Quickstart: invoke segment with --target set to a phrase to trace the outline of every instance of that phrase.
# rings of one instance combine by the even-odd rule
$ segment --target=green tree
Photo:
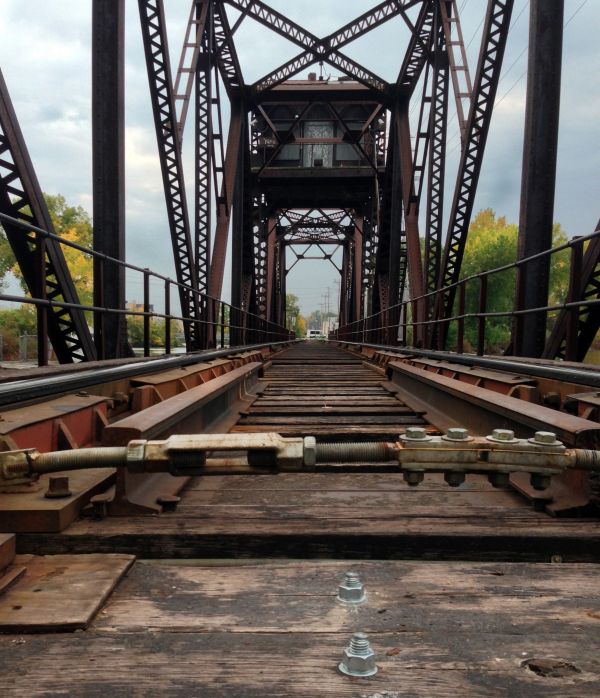
[[[90,215],[80,206],[69,206],[62,195],[55,195],[43,194],[45,199],[56,234],[70,241],[91,249],[93,241],[93,230]],[[92,257],[70,247],[63,245],[62,249],[82,304],[91,304],[93,295],[93,266]],[[0,289],[5,288],[10,272],[16,277],[25,291],[26,289],[22,274],[2,227],[0,225]]]
[[[516,225],[507,223],[505,217],[497,217],[492,209],[484,209],[477,214],[470,225],[461,271],[462,278],[477,274],[484,271],[510,264],[517,260],[518,229]],[[505,312],[514,310],[515,299],[516,269],[509,269],[488,277],[487,298],[486,311],[491,312]],[[568,288],[569,262],[569,251],[565,250],[551,256],[550,293],[550,303],[563,302]],[[511,317],[489,318],[486,322],[486,351],[498,352],[507,347],[510,340],[512,321]],[[476,313],[479,309],[479,280],[475,279],[466,284],[465,307],[467,313]],[[477,327],[476,321],[472,320],[465,323],[465,349],[470,350],[476,345]],[[559,224],[555,224],[553,230],[553,247],[566,243],[567,237]],[[449,335],[449,347],[456,346],[456,323],[453,323]],[[454,313],[458,315],[458,296],[454,308]]]

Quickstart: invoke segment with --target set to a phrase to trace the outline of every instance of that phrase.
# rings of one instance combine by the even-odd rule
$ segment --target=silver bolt
[[[425,428],[421,427],[407,427],[403,436],[401,437],[409,440],[422,441],[429,440],[429,437]]]
[[[514,440],[515,436],[513,430],[503,429],[494,429],[492,433],[492,438],[497,441],[503,441],[505,442]]]
[[[316,438],[312,436],[308,436],[304,438],[303,445],[303,457],[304,465],[308,467],[314,467],[316,464]]]
[[[535,432],[533,439],[528,440],[532,443],[539,445],[553,446],[562,445],[560,441],[557,441],[555,433],[552,432],[540,431]]]
[[[467,429],[463,428],[449,428],[445,437],[447,440],[458,441],[464,441],[469,439],[469,433]]]
[[[348,676],[363,677],[371,676],[377,673],[377,667],[375,661],[375,655],[370,645],[367,635],[359,632],[354,634],[348,647],[344,650],[342,660],[339,665],[339,670]]]
[[[356,572],[347,572],[338,588],[338,594],[337,599],[345,603],[358,604],[362,603],[365,599],[365,591],[364,586]]]
[[[418,486],[424,479],[424,471],[420,470],[405,470],[403,473],[403,478],[409,486]]]

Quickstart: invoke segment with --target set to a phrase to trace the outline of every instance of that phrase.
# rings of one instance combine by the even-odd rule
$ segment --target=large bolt
[[[403,478],[409,486],[418,486],[424,479],[424,471],[420,470],[404,470],[403,473]]]
[[[359,632],[354,634],[348,647],[344,650],[342,660],[339,665],[339,670],[348,676],[363,677],[371,676],[377,673],[377,667],[375,661],[375,655],[370,645],[367,635]]]
[[[443,438],[447,440],[454,441],[466,441],[470,439],[468,430],[464,428],[457,428],[449,428],[446,435]]]
[[[55,499],[71,497],[72,493],[69,489],[69,476],[49,476],[48,488],[44,495],[45,498]]]
[[[512,430],[504,429],[494,429],[491,435],[486,438],[491,441],[505,443],[511,443],[516,441],[514,432]]]
[[[314,467],[316,464],[316,438],[312,436],[308,436],[304,438],[303,445],[303,455],[304,465],[308,467]]]
[[[465,481],[466,476],[464,472],[458,471],[449,471],[445,473],[444,478],[447,484],[452,487],[457,487],[463,484]]]
[[[432,437],[429,437],[426,429],[422,427],[407,427],[404,434],[400,438],[412,441],[428,441]]]
[[[556,434],[552,432],[541,431],[537,431],[533,438],[529,439],[530,443],[537,445],[546,446],[559,446],[563,444],[556,439]]]
[[[365,599],[365,593],[364,586],[360,579],[358,574],[354,572],[347,572],[338,588],[338,594],[337,599],[345,603],[358,604],[362,603]]]

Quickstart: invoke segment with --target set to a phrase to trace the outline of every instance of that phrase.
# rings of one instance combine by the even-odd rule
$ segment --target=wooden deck
[[[600,521],[589,519],[557,519],[537,511],[516,490],[492,488],[483,476],[470,476],[462,486],[450,489],[439,475],[428,475],[418,488],[408,487],[400,474],[362,472],[199,477],[189,484],[176,511],[156,517],[114,517],[101,520],[81,519],[59,534],[18,534],[16,566],[28,560],[26,554],[136,555],[138,560],[85,632],[0,635],[0,695],[14,696],[55,695],[86,696],[187,696],[266,698],[273,696],[351,696],[358,698],[497,696],[574,698],[600,695],[600,600],[597,564],[600,560]],[[385,378],[353,358],[332,367],[315,358],[309,370],[295,354],[282,354],[261,380],[260,396],[240,417],[234,431],[284,430],[286,434],[325,436],[334,426],[340,439],[395,438],[402,425],[423,421],[420,414],[411,413],[400,398],[384,388]],[[377,655],[379,673],[371,679],[346,678],[336,670],[345,646],[355,631],[367,632]],[[354,610],[335,600],[338,582],[347,570],[359,571],[367,586],[367,602]]]
[[[526,696],[530,698],[599,696],[600,692],[600,608],[597,567],[589,565],[549,564],[492,564],[393,562],[363,562],[353,565],[367,583],[367,603],[351,610],[335,601],[337,584],[349,564],[327,562],[241,563],[185,564],[138,562],[88,631],[77,634],[0,636],[3,695],[150,696],[264,697],[269,696],[347,696],[376,698],[404,696],[447,697]],[[371,679],[354,679],[340,675],[336,667],[352,632],[367,631],[377,656],[379,673]]]

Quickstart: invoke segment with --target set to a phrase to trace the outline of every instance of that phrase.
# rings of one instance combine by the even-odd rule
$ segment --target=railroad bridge
[[[125,258],[125,0],[91,0],[93,244],[90,249],[56,233],[38,178],[8,87],[19,77],[0,73],[0,226],[23,280],[24,293],[1,291],[0,301],[33,307],[37,322],[37,366],[1,369],[0,378],[0,669],[2,695],[390,696],[591,696],[600,694],[599,586],[600,371],[587,358],[600,326],[600,229],[552,246],[563,36],[566,20],[563,0],[529,0],[515,16],[513,1],[385,0],[326,36],[319,36],[261,0],[193,0],[178,54],[170,53],[164,0],[138,0],[138,37],[143,50],[167,216],[164,247],[172,250],[175,279]],[[508,265],[469,276],[461,271],[510,31],[527,8],[530,27],[517,258]],[[292,331],[286,308],[286,282],[293,267],[315,257],[331,262],[340,285],[338,321],[325,340],[307,341]],[[295,56],[252,83],[238,55],[238,34],[249,22],[294,44]],[[407,40],[393,82],[350,57],[348,45],[387,23],[400,22]],[[93,260],[93,298],[84,303],[69,261],[75,254]],[[478,60],[469,65],[460,12],[477,15]],[[570,278],[561,298],[548,295],[554,255],[566,260]],[[498,312],[489,291],[499,274],[515,279],[512,295]],[[511,332],[503,352],[490,352],[489,329],[501,320]],[[127,325],[139,318],[144,330],[140,356],[130,346]],[[140,278],[144,302],[127,305],[127,279]],[[457,125],[458,167],[449,168],[449,125]],[[160,356],[151,352],[152,327],[160,319],[164,332]],[[180,331],[186,348],[174,349]]]

